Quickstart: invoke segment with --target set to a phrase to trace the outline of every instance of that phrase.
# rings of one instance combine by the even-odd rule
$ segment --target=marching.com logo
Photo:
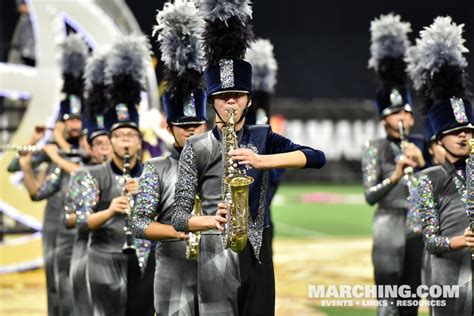
[[[408,285],[312,285],[308,285],[308,298],[315,299],[321,299],[321,305],[326,306],[352,306],[356,305],[367,306],[386,306],[390,305],[405,306],[445,306],[446,299],[459,298],[459,285],[431,285],[433,286],[421,285],[413,289]],[[423,298],[427,300],[420,301]]]

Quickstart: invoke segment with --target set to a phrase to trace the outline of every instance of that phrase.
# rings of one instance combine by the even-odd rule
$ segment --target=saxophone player
[[[103,108],[104,125],[109,134],[113,154],[111,162],[85,168],[77,172],[70,184],[70,191],[81,192],[82,200],[76,207],[78,231],[90,231],[90,242],[87,259],[87,275],[91,296],[93,315],[153,315],[153,289],[152,278],[154,270],[154,259],[150,256],[151,246],[148,240],[131,239],[130,248],[124,247],[127,243],[127,215],[138,189],[138,180],[143,168],[140,158],[142,136],[139,129],[138,112],[137,106],[140,101],[141,84],[144,79],[145,64],[149,57],[149,44],[144,36],[127,36],[117,41],[108,54],[104,72],[108,95],[108,103],[99,104]],[[126,166],[125,159],[130,166]],[[135,249],[133,253],[129,248]]]
[[[188,238],[185,233],[176,231],[171,225],[171,209],[174,201],[175,185],[178,174],[178,163],[181,152],[188,138],[206,131],[206,100],[202,73],[203,61],[197,58],[200,53],[202,42],[201,38],[204,22],[193,2],[177,2],[176,4],[167,3],[157,16],[158,25],[154,29],[158,31],[158,37],[165,66],[165,76],[168,80],[166,90],[162,101],[166,114],[168,130],[174,138],[174,144],[170,149],[170,155],[150,160],[145,163],[144,170],[139,181],[139,187],[135,205],[132,214],[132,229],[136,237],[157,240],[155,253],[156,257],[156,268],[154,280],[154,304],[157,315],[198,315],[197,304],[197,260],[186,259],[186,243],[183,239]],[[186,56],[177,59],[171,52],[189,49]],[[173,16],[180,13],[184,18],[177,23],[171,23]],[[185,36],[181,31],[187,28],[194,31]],[[212,218],[201,216],[199,220],[212,220]],[[185,82],[193,82],[187,88]],[[193,69],[196,64],[198,69]]]
[[[273,265],[270,248],[270,240],[268,198],[269,168],[322,168],[326,162],[324,152],[293,143],[289,139],[272,132],[268,125],[245,126],[245,115],[251,103],[252,83],[252,69],[250,64],[242,59],[253,36],[250,26],[251,6],[247,0],[237,4],[209,4],[199,6],[206,21],[205,46],[207,62],[205,73],[207,98],[216,115],[216,126],[209,132],[189,138],[180,155],[174,203],[171,220],[173,227],[178,231],[187,232],[208,229],[201,234],[198,264],[198,295],[199,313],[205,315],[215,313],[230,315],[273,315],[275,311],[275,289]],[[222,130],[228,123],[228,112],[234,112],[236,138],[239,148],[231,152],[232,160],[239,163],[237,167],[255,180],[250,186],[248,237],[249,241],[243,251],[237,253],[223,246],[220,229],[227,220],[225,206],[221,201],[221,189],[224,175],[221,146],[223,151],[227,145],[221,143]],[[217,214],[216,222],[206,225],[199,221],[199,217],[191,215],[195,194],[200,195],[203,214],[212,216]]]

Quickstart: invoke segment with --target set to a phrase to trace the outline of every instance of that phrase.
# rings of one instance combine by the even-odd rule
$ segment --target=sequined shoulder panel
[[[131,228],[136,238],[146,238],[145,231],[149,224],[155,220],[158,212],[157,212],[161,197],[160,180],[154,164],[151,162],[147,162],[141,175],[139,181],[139,187],[132,213],[131,220]]]

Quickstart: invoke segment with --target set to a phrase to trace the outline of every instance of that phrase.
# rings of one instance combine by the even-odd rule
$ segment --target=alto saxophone
[[[189,259],[195,260],[198,258],[199,248],[199,244],[201,236],[201,232],[195,232],[193,233],[189,233],[189,238],[186,242],[186,258]],[[202,212],[200,200],[199,196],[196,193],[195,197],[195,201],[194,208],[192,214],[196,216],[201,216]]]
[[[253,178],[245,175],[239,167],[237,162],[233,161],[229,152],[238,148],[238,141],[234,126],[234,109],[230,108],[227,122],[222,129],[222,150],[223,166],[222,197],[227,208],[227,220],[222,235],[223,245],[225,249],[229,248],[236,252],[240,252],[245,248],[248,238],[248,224],[249,208],[248,204],[249,194],[249,186],[254,180]]]
[[[125,152],[123,158],[123,177],[122,196],[126,196],[130,204],[130,208],[125,210],[125,224],[124,229],[126,236],[126,240],[123,247],[122,252],[126,254],[133,254],[137,251],[133,243],[133,236],[129,224],[131,212],[131,208],[133,208],[134,199],[131,193],[127,191],[125,186],[127,182],[131,179],[130,172],[130,156],[127,148],[125,148]]]

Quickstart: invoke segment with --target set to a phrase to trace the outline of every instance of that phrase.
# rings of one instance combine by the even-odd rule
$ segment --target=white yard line
[[[301,234],[308,236],[329,237],[335,237],[315,230],[304,228],[297,226],[281,222],[279,222],[274,224],[275,229],[280,230],[286,233],[291,233],[297,236],[301,236]]]

